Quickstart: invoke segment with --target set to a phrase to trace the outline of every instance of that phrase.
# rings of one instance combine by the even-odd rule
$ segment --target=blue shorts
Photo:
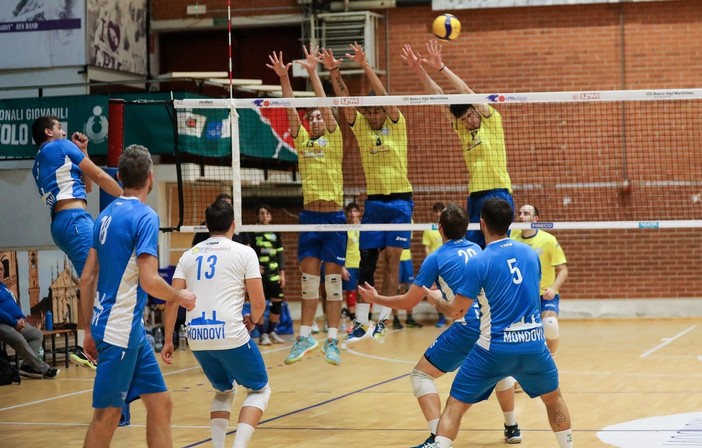
[[[342,281],[342,291],[356,291],[358,284],[359,268],[346,268],[349,273],[349,280]]]
[[[553,299],[549,300],[544,300],[546,299],[541,298],[541,311],[542,313],[546,311],[552,311],[558,314],[559,312],[560,295],[556,294]]]
[[[264,361],[256,344],[250,340],[244,345],[233,349],[219,350],[198,350],[192,352],[199,363],[212,386],[217,390],[222,392],[230,390],[240,385],[255,391],[263,389],[268,382],[268,378]]]
[[[505,377],[512,376],[517,380],[524,391],[532,398],[552,392],[558,388],[558,370],[548,349],[544,343],[542,352],[525,354],[521,353],[496,353],[488,351],[477,345],[471,351],[460,367],[454,379],[450,393],[452,397],[464,403],[473,404],[487,399],[492,392],[496,383]]]
[[[94,221],[91,215],[84,209],[77,208],[58,211],[53,217],[51,225],[51,231],[52,237],[56,245],[66,254],[76,270],[79,279],[82,274],[89,250],[93,245],[93,233]]]
[[[399,268],[399,283],[404,284],[411,285],[415,279],[412,259],[408,260],[404,260],[400,261]]]
[[[507,201],[511,206],[514,212],[514,204],[512,196],[507,189],[493,189],[470,194],[467,200],[467,209],[470,221],[470,223],[479,223],[483,205],[486,200],[492,198],[501,198]],[[480,230],[468,230],[465,238],[477,244],[482,248],[485,248],[485,243],[484,236]]]
[[[124,404],[133,401],[143,394],[166,392],[167,389],[153,349],[144,336],[141,341],[139,347],[126,349],[101,341],[96,341],[98,353],[98,363],[93,392],[93,407],[97,409],[112,407],[121,408]]]
[[[343,266],[345,262],[347,239],[347,231],[339,232],[301,232],[299,236],[298,251],[298,262],[308,257],[316,258],[326,262],[334,263]],[[306,210],[302,210],[299,215],[299,220],[300,224],[347,224],[346,217],[343,211],[331,212],[317,212]]]
[[[410,224],[414,207],[414,203],[412,199],[395,199],[390,201],[374,200],[367,200],[364,205],[364,214],[362,218],[362,224]],[[361,231],[359,239],[359,250],[376,249],[382,249],[386,247],[399,247],[406,249],[410,247],[411,231]]]
[[[480,334],[478,321],[474,320],[472,325],[462,322],[455,322],[444,331],[439,336],[424,353],[424,357],[436,368],[445,373],[454,371],[460,367],[477,340]]]

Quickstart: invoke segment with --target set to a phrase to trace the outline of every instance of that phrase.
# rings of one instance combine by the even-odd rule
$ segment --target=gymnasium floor
[[[604,320],[562,320],[561,343],[556,359],[561,375],[561,388],[572,417],[575,447],[619,447],[623,448],[702,447],[702,319],[652,319]],[[406,447],[424,441],[429,432],[411,391],[408,374],[420,356],[441,330],[428,323],[424,328],[391,331],[382,346],[369,339],[343,350],[341,367],[327,365],[318,350],[292,366],[282,364],[292,343],[262,348],[273,392],[268,410],[252,440],[251,447],[320,447],[377,446]],[[55,381],[25,379],[21,385],[0,386],[0,446],[54,446],[64,448],[81,446],[92,412],[90,405],[93,372],[71,365]],[[189,351],[177,351],[174,366],[162,366],[174,402],[173,423],[174,447],[210,446],[208,416],[212,390]],[[502,447],[502,416],[494,396],[487,402],[476,405],[465,416],[455,447]],[[522,447],[553,447],[557,445],[548,425],[543,404],[520,393],[516,396],[518,421],[523,433]],[[114,447],[145,447],[145,411],[140,401],[132,404],[132,425],[117,429],[113,442]],[[449,374],[437,382],[443,400],[447,396],[453,376]],[[233,407],[236,414],[245,393],[240,391]],[[227,439],[227,447],[234,441],[231,434]],[[236,426],[233,416],[230,429]]]

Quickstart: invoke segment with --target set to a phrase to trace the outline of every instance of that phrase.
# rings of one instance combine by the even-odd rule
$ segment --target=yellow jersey
[[[366,179],[366,194],[371,195],[388,195],[392,193],[407,193],[412,192],[412,187],[408,179],[407,162],[407,146],[408,148],[406,121],[402,113],[396,124],[388,116],[380,130],[372,130],[369,121],[358,111],[352,129],[357,140],[361,154],[361,161]]]
[[[359,247],[360,231],[356,230],[348,230],[347,233],[347,246],[345,262],[345,268],[358,268],[360,265],[360,252]]]
[[[429,247],[429,253],[433,252],[437,249],[443,244],[442,239],[441,233],[437,230],[424,230],[422,238],[422,244]]]
[[[462,143],[463,157],[470,174],[468,188],[470,193],[498,189],[507,189],[511,194],[512,190],[511,180],[507,170],[505,142],[501,114],[488,105],[492,114],[488,117],[481,117],[481,126],[476,130],[469,130],[463,121],[456,119],[452,120],[452,126]]]
[[[550,287],[554,282],[556,278],[555,266],[566,264],[567,260],[563,250],[554,236],[542,230],[538,230],[534,236],[526,238],[522,236],[522,229],[511,230],[510,238],[528,245],[537,252],[541,263],[542,275],[540,285],[540,292],[543,296],[545,289]]]
[[[411,251],[408,247],[408,249],[403,249],[403,252],[402,250],[400,261],[403,261],[412,260],[412,256]]]
[[[302,184],[304,204],[318,200],[332,201],[343,207],[343,175],[342,171],[343,149],[343,137],[339,126],[331,133],[327,130],[317,139],[312,139],[304,127],[300,126],[297,136],[294,140],[298,155],[298,161]]]

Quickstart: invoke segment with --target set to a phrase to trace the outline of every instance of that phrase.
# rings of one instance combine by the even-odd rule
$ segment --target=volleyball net
[[[362,205],[367,195],[405,193],[409,182],[415,207],[413,224],[316,225],[281,224],[268,226],[270,231],[396,230],[423,230],[435,228],[432,206],[435,202],[465,204],[469,192],[508,187],[500,175],[499,145],[504,141],[507,171],[516,209],[525,204],[535,205],[541,210],[541,228],[564,229],[661,228],[702,227],[702,89],[452,95],[383,96],[339,98],[193,99],[175,100],[182,181],[182,231],[200,231],[205,209],[220,192],[232,193],[236,217],[242,217],[242,209],[261,202],[275,202],[292,211],[302,209],[305,201],[316,198],[309,188],[310,184],[330,189],[340,181],[343,204],[354,201]],[[329,107],[338,123],[342,143],[328,135],[298,143],[291,136],[288,109],[294,108],[306,132],[315,136],[315,117],[309,112]],[[482,110],[495,110],[490,118],[482,117],[481,130],[471,129],[469,121],[450,117],[450,109],[461,111],[460,105],[473,105]],[[395,109],[403,114],[396,124],[374,125],[372,114]],[[330,159],[340,144],[343,155],[340,174],[330,173],[327,165],[313,163]],[[348,110],[363,112],[370,120],[357,115],[352,128],[347,122]],[[255,227],[245,224],[238,230],[253,231]],[[514,223],[513,228],[528,228],[529,224]]]

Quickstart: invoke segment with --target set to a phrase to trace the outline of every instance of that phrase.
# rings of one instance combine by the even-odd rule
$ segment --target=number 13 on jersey
[[[197,280],[201,280],[202,275],[203,271],[203,260],[205,265],[204,277],[209,280],[213,278],[215,274],[217,259],[217,255],[211,255],[204,260],[204,256],[199,256],[196,258],[197,264]]]

